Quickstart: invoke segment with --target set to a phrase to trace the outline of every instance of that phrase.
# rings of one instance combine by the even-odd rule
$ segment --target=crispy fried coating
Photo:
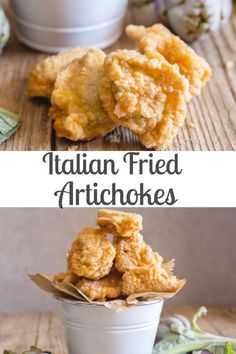
[[[115,249],[111,242],[106,238],[106,231],[94,229],[90,227],[86,227],[79,233],[74,241],[70,250],[67,257],[69,271],[75,274],[80,277],[85,277],[89,279],[96,280],[100,279],[109,274],[112,267],[115,254]]]
[[[157,264],[157,257],[150,247],[144,241],[142,235],[138,234],[136,235],[124,238],[120,238],[116,239],[115,247],[116,247],[115,267],[119,272],[124,273],[128,271],[137,267],[141,267],[147,265]]]
[[[69,273],[67,272],[60,272],[54,275],[54,280],[60,282],[64,281],[64,280],[67,276]]]
[[[142,230],[142,216],[138,214],[134,213],[129,213],[111,210],[101,209],[97,215],[97,225],[103,229],[107,230],[107,231],[115,236],[129,237],[137,233]]]
[[[134,51],[121,50],[110,54],[105,60],[105,76],[102,81],[99,92],[104,107],[112,120],[130,129],[137,134],[140,140],[147,148],[164,149],[169,145],[178,132],[179,127],[183,125],[186,115],[186,102],[190,97],[188,80],[184,76],[180,74],[178,66],[169,64],[161,54],[157,53],[147,56]]]
[[[175,292],[179,290],[185,284],[185,280],[179,280],[174,276],[170,276],[164,269],[154,266],[149,267],[143,267],[135,268],[125,273],[122,278],[122,294],[129,295],[137,293],[154,292]]]
[[[58,272],[55,276],[54,274],[54,280],[60,282],[64,282],[62,281],[70,283],[74,285],[77,283],[78,279],[79,279],[77,275],[69,272],[63,272],[59,273]]]
[[[175,265],[175,260],[173,259],[167,262],[162,264],[162,268],[166,271],[169,276],[172,276],[173,274],[174,269]]]
[[[141,53],[150,54],[148,53],[158,52],[165,57],[168,62],[172,64],[178,64],[181,74],[185,76],[188,80],[190,85],[190,91],[192,95],[199,95],[203,86],[211,76],[211,69],[208,63],[201,57],[189,46],[177,36],[172,33],[162,24],[156,24],[147,29],[143,26],[139,26],[131,25],[127,26],[126,31],[129,37],[138,43],[138,49]]]
[[[163,258],[158,252],[154,252],[154,256],[156,261],[156,265],[158,266],[162,266],[163,262]]]
[[[117,272],[111,272],[110,274],[103,278],[99,280],[91,280],[84,278],[80,279],[77,283],[76,286],[91,300],[105,301],[107,299],[113,299],[117,298],[121,295],[122,285],[122,279],[121,275]]]
[[[98,90],[103,74],[103,65],[105,57],[105,53],[98,49],[90,49],[81,59],[77,59],[70,63],[63,69],[60,72],[57,77],[51,99],[52,106],[49,111],[49,115],[54,121],[54,127],[58,137],[65,137],[71,140],[89,140],[96,137],[104,136],[114,129],[116,125],[109,117],[103,108],[102,103],[98,95]]]
[[[79,48],[74,48],[63,52],[57,55],[50,56],[36,64],[30,73],[29,77],[28,86],[28,94],[32,97],[43,97],[50,98],[53,90],[57,75],[61,69],[69,63],[76,59],[80,58],[87,53],[88,49],[77,47]]]

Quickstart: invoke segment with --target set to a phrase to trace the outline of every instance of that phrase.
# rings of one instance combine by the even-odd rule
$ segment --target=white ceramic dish
[[[82,27],[80,28],[59,28],[61,29],[47,28],[34,25],[21,20],[12,14],[15,21],[15,31],[18,38],[21,42],[37,50],[53,53],[57,53],[70,48],[79,46],[84,47],[95,47],[103,49],[111,45],[116,41],[117,41],[122,34],[123,30],[123,20],[124,14],[119,18],[109,22],[98,25]]]
[[[45,27],[64,28],[72,28],[100,24],[114,19],[120,17],[125,10],[128,4],[128,0],[39,0],[10,0],[11,6],[13,11],[19,19],[21,19],[29,23]]]
[[[86,47],[97,47],[103,49],[111,45],[121,36],[123,29],[123,21],[126,10],[128,4],[128,0],[89,0],[41,0],[39,5],[39,0],[10,0],[12,16],[15,23],[15,32],[20,41],[34,49],[48,52],[55,53],[77,46]]]
[[[62,319],[64,326],[68,348],[70,354],[89,354],[93,353],[100,354],[151,354],[153,349],[154,342],[159,322],[163,304],[163,301],[158,301],[144,302],[134,307],[118,313],[112,311],[101,305],[87,304],[83,302],[75,302],[68,300],[62,300],[58,299]]]

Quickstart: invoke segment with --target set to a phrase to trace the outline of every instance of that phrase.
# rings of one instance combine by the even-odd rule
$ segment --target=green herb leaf
[[[0,108],[0,144],[2,143],[11,137],[16,131],[19,128],[20,124],[20,117],[7,110],[2,108]]]
[[[9,39],[10,33],[10,27],[9,22],[3,9],[1,6],[1,1],[0,3],[0,55],[2,52],[3,48],[7,43]]]
[[[185,317],[181,315],[171,315],[161,319],[157,334],[157,338],[160,340],[171,335],[177,334],[181,334],[186,329],[190,329],[191,327],[190,321]]]
[[[145,5],[154,1],[155,0],[133,0],[133,4],[137,6],[141,6]]]
[[[54,354],[48,351],[44,351],[36,347],[32,346],[31,346],[30,350],[24,352],[21,354],[34,354],[32,353],[36,354],[34,353],[41,354]],[[18,354],[20,353],[16,353],[8,350],[4,350],[3,354]]]
[[[194,316],[192,320],[192,329],[196,331],[197,332],[201,333],[203,331],[200,328],[197,323],[198,319],[202,317],[202,316],[206,316],[207,315],[207,311],[206,307],[202,306],[203,307],[200,307],[196,314]]]
[[[155,345],[153,352],[153,354],[184,354],[188,353],[197,354],[205,354],[209,353],[214,354],[234,354],[232,349],[236,349],[236,340],[234,339],[224,337],[215,335],[202,331],[198,325],[197,326],[197,321],[201,316],[206,315],[207,311],[206,307],[201,307],[194,316],[191,322],[191,327],[183,324],[186,322],[174,320],[175,316],[172,316],[172,321],[163,320],[166,325],[168,322],[168,331],[165,331],[166,336]]]
[[[214,354],[234,354],[234,352],[230,343],[228,342],[224,343],[226,344],[216,345],[212,345],[207,348],[206,348],[209,353]],[[192,354],[194,354],[193,352]]]
[[[18,116],[7,110],[2,108],[0,108],[0,131],[3,133],[7,132],[12,128],[14,127],[18,124],[20,119],[19,116]]]
[[[200,351],[206,349],[211,353],[216,354],[221,354],[223,353],[211,351],[212,349],[213,351],[213,346],[214,344],[214,348],[222,345],[220,341],[213,340],[212,338],[204,337],[200,338],[196,337],[197,338],[191,338],[183,335],[179,335],[181,336],[168,337],[156,344],[153,351],[153,354],[183,354],[195,351]],[[223,342],[223,346],[224,346],[224,342]]]
[[[234,354],[234,352],[230,343],[228,341],[225,346],[226,348],[226,354]]]
[[[25,351],[25,352],[21,354],[31,354],[35,353],[40,354],[52,354],[52,353],[48,351],[44,351],[36,347],[32,346],[31,347],[29,351]]]
[[[225,344],[222,344],[220,347],[219,345],[217,346],[213,345],[208,347],[207,350],[212,354],[227,354]]]

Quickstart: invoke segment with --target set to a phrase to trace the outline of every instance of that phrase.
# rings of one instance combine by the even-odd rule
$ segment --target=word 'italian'
[[[115,159],[100,158],[96,159],[92,158],[85,153],[77,153],[74,158],[62,158],[58,153],[50,152],[43,155],[43,162],[47,164],[49,176],[50,175],[109,175],[107,174],[116,175],[120,172],[120,166],[124,167],[127,173],[131,175],[137,174],[142,175],[150,174],[151,175],[161,175],[165,174],[174,175],[178,175],[182,173],[182,169],[179,168],[178,154],[174,154],[173,158],[169,159],[158,158],[158,154],[148,153],[147,158],[140,158],[140,152],[128,152],[124,154],[121,161],[119,159],[113,160]]]

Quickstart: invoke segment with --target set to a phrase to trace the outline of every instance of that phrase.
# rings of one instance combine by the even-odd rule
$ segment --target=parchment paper
[[[68,282],[64,281],[61,282],[55,281],[53,276],[49,276],[42,274],[39,273],[35,274],[27,274],[30,278],[40,289],[49,293],[55,297],[58,297],[62,299],[70,299],[75,301],[84,301],[88,303],[102,305],[112,310],[118,312],[130,308],[131,306],[135,306],[139,303],[143,301],[165,300],[173,297],[184,285],[185,281],[180,282],[180,285],[176,292],[162,293],[157,293],[153,292],[145,293],[133,294],[124,299],[119,299],[101,302],[97,301],[92,301],[80,290],[74,285]]]

